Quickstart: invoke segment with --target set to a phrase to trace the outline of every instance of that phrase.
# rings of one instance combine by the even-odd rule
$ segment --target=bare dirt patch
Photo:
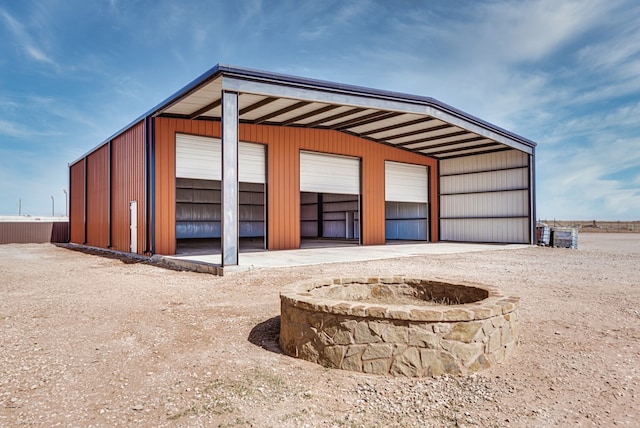
[[[636,426],[640,413],[640,235],[580,234],[578,250],[533,247],[514,251],[495,251],[283,269],[265,269],[234,273],[222,277],[167,270],[143,263],[126,264],[121,261],[44,245],[0,245],[0,426],[273,426],[334,426],[338,427],[383,426],[564,426],[569,425]],[[285,283],[316,277],[365,275],[427,277],[435,280],[480,282],[497,286],[505,293],[521,296],[520,346],[509,362],[470,377],[447,377],[419,379],[384,377],[328,369],[283,355],[277,345],[280,286]]]

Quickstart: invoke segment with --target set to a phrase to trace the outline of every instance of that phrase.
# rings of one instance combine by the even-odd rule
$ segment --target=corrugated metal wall
[[[69,222],[41,222],[21,221],[19,222],[0,222],[0,244],[21,243],[50,243],[67,242]]]
[[[104,248],[108,246],[109,237],[108,218],[109,196],[108,165],[108,146],[105,145],[87,156],[87,190],[86,213],[87,231],[86,244],[91,246],[102,247]]]
[[[530,242],[529,166],[527,154],[514,150],[444,160],[440,161],[440,197],[441,239],[454,241],[526,243]]]
[[[335,131],[312,129],[240,124],[239,140],[268,145],[268,235],[269,249],[294,249],[300,246],[300,232],[299,151],[305,150],[359,157],[362,161],[363,245],[385,244],[385,230],[384,161],[388,160],[430,166],[430,194],[437,194],[437,162],[432,159]],[[175,136],[176,132],[215,137],[220,137],[220,122],[194,121],[169,118],[156,118],[155,160],[156,164],[155,205],[156,225],[156,252],[160,254],[174,254],[176,242],[175,233]],[[437,200],[431,204],[431,240],[437,240]]]
[[[112,141],[111,148],[111,229],[111,247],[116,250],[130,252],[130,210],[129,205],[130,201],[137,201],[137,221],[138,227],[137,231],[138,253],[142,254],[145,248],[144,193],[144,122],[140,122]]]
[[[84,199],[85,191],[85,177],[84,173],[85,167],[84,159],[70,166],[70,180],[69,178],[70,186],[69,216],[70,238],[70,242],[82,245],[85,241],[85,234],[84,215],[85,203]]]
[[[134,200],[138,202],[138,254],[144,251],[144,151],[144,122],[139,122],[111,141],[111,145],[107,142],[84,158],[70,166],[70,242],[130,252],[129,203]],[[87,222],[84,226],[85,210]]]

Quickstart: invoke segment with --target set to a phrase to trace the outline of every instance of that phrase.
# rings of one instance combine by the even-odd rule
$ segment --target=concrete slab
[[[438,242],[413,244],[323,248],[312,248],[292,250],[269,251],[240,253],[238,266],[224,266],[224,272],[231,272],[262,268],[290,267],[331,263],[353,262],[415,256],[431,254],[444,254],[465,253],[483,251],[509,250],[526,248],[530,245],[522,244],[487,244]],[[162,256],[168,263],[176,262],[185,267],[192,263],[197,266],[207,265],[221,267],[221,259],[220,254],[194,254],[190,255]]]

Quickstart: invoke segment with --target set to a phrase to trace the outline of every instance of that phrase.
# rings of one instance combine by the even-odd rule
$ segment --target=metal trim
[[[511,167],[494,169],[484,170],[469,172],[450,174],[441,174],[440,177],[449,177],[465,175],[470,175],[491,172],[495,172],[512,170],[521,169],[526,169],[529,167],[527,166],[521,166],[517,167]]]
[[[441,196],[448,196],[463,195],[480,194],[501,193],[508,192],[527,191],[529,190],[528,186],[527,188],[522,188],[506,189],[498,190],[476,191],[463,192],[453,193],[441,193]]]
[[[498,152],[514,150],[512,147],[503,147],[505,148],[500,148],[492,150],[480,150],[475,152],[458,154],[459,155],[446,156],[442,156],[438,158],[444,160],[459,158],[476,155],[485,154],[496,153]]]

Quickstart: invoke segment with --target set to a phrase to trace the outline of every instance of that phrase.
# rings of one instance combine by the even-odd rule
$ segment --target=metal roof
[[[239,123],[326,129],[334,130],[435,158],[442,159],[510,149],[514,148],[531,154],[536,144],[531,141],[447,105],[432,98],[373,89],[222,65],[217,65],[163,102],[151,112],[152,116],[185,118],[195,120],[221,120],[222,111],[221,100],[223,90],[237,92],[239,96]]]
[[[222,113],[221,100],[223,90],[239,93],[239,123],[326,129],[334,130],[438,159],[443,159],[513,149],[532,154],[536,143],[452,107],[433,98],[374,89],[218,64],[107,139],[111,140],[145,117],[174,117],[195,120],[209,120],[220,121]],[[70,165],[85,157],[87,153]]]

